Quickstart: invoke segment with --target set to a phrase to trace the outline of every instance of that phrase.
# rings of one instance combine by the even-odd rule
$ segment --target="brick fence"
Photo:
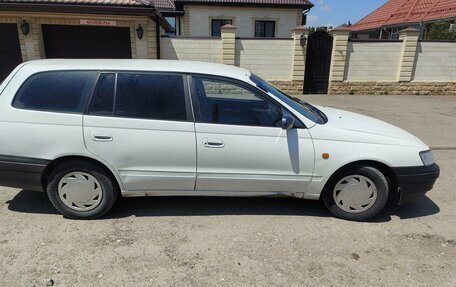
[[[399,41],[348,41],[349,29],[337,29],[332,31],[334,38],[334,45],[329,88],[329,94],[356,94],[379,95],[391,94],[412,95],[456,95],[456,42],[431,42],[419,40],[419,30],[409,28],[401,31]]]
[[[350,29],[345,28],[331,30],[333,38],[333,47],[329,80],[329,94],[362,94],[375,95],[398,94],[421,95],[438,94],[456,95],[456,42],[431,42],[418,40],[419,31],[411,28],[403,30],[399,40],[383,41],[349,40]],[[236,37],[236,27],[227,25],[222,28],[222,34],[221,38],[207,37],[165,37],[161,38],[163,49],[161,58],[168,59],[193,60],[216,62],[243,67],[268,80],[281,89],[291,94],[299,94],[303,92],[307,47],[306,42],[300,42],[303,36],[308,37],[310,31],[303,27],[296,27],[291,33],[291,39],[276,39],[240,38]]]
[[[270,81],[284,90],[290,93],[299,94],[303,92],[306,48],[300,44],[300,38],[302,34],[308,35],[308,30],[303,27],[297,27],[292,31],[290,31],[290,38],[242,38],[236,37],[237,27],[230,25],[225,25],[221,30],[221,37],[161,37],[162,52],[161,59],[168,59],[189,60],[213,62],[239,66],[247,69]]]

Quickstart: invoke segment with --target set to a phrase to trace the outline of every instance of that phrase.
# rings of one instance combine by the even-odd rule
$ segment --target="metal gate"
[[[318,31],[311,34],[308,39],[305,73],[304,90],[304,94],[326,94],[328,91],[329,78],[333,41],[333,37],[324,31]]]

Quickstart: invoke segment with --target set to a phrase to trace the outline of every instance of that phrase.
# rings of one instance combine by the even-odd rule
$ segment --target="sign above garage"
[[[116,21],[104,20],[96,20],[84,19],[80,19],[80,25],[84,25],[99,26],[115,26],[117,25]]]

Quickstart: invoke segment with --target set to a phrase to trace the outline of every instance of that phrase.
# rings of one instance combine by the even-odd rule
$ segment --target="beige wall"
[[[418,42],[416,64],[413,75],[412,76],[414,81],[456,81],[456,42],[449,43],[443,42]]]
[[[238,39],[236,42],[236,65],[245,68],[262,77],[268,80],[291,80],[293,50],[294,40],[268,40],[246,39]]]
[[[266,79],[275,80],[283,80],[290,81],[291,77],[293,48],[293,40],[267,40],[245,39],[236,39],[235,61],[235,65],[248,69]],[[162,46],[162,59],[188,60],[221,63],[221,39],[200,38],[192,37],[185,38],[175,37],[163,37],[161,42]]]
[[[351,94],[384,95],[388,94],[401,95],[456,95],[456,42],[422,42],[418,40],[420,33],[418,29],[408,28],[400,31],[400,41],[354,42],[347,41],[349,31],[345,28],[334,29],[332,34],[339,35],[339,44],[333,47],[333,55],[338,52],[340,63],[332,63],[332,69],[337,68],[342,76],[336,79],[331,79],[329,85],[329,94]]]
[[[161,49],[161,58],[163,59],[184,60],[188,60],[221,63],[221,39],[193,38],[171,38],[163,37],[161,41],[162,46]]]
[[[397,79],[398,75],[399,67],[398,68],[401,56],[402,42],[381,42],[377,43],[367,42],[349,42],[348,44],[346,68],[345,71],[345,80],[350,81],[393,81]]]
[[[237,28],[237,32],[236,36],[241,37],[254,37],[254,24],[255,20],[276,20],[276,37],[281,38],[290,38],[292,29],[296,27],[301,21],[302,10],[298,9],[280,8],[237,7],[217,6],[195,6],[185,5],[185,13],[183,24],[183,31],[188,31],[186,35],[202,37],[201,36],[211,36],[211,19],[216,18],[233,19],[233,23]]]

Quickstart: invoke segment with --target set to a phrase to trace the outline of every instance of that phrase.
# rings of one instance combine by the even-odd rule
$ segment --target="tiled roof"
[[[98,5],[129,6],[151,6],[151,0],[0,0],[0,2],[23,3],[39,3],[72,4],[88,4]]]
[[[308,0],[174,0],[175,2],[188,3],[197,3],[218,4],[222,3],[223,4],[254,4],[273,5],[277,5],[300,6],[313,6],[313,4]]]
[[[456,18],[456,0],[391,0],[349,28],[356,31],[376,29],[385,26],[401,24],[422,22],[441,19],[452,18]]]
[[[152,1],[157,9],[164,10],[174,10],[175,8],[174,1],[172,0],[152,0]]]

